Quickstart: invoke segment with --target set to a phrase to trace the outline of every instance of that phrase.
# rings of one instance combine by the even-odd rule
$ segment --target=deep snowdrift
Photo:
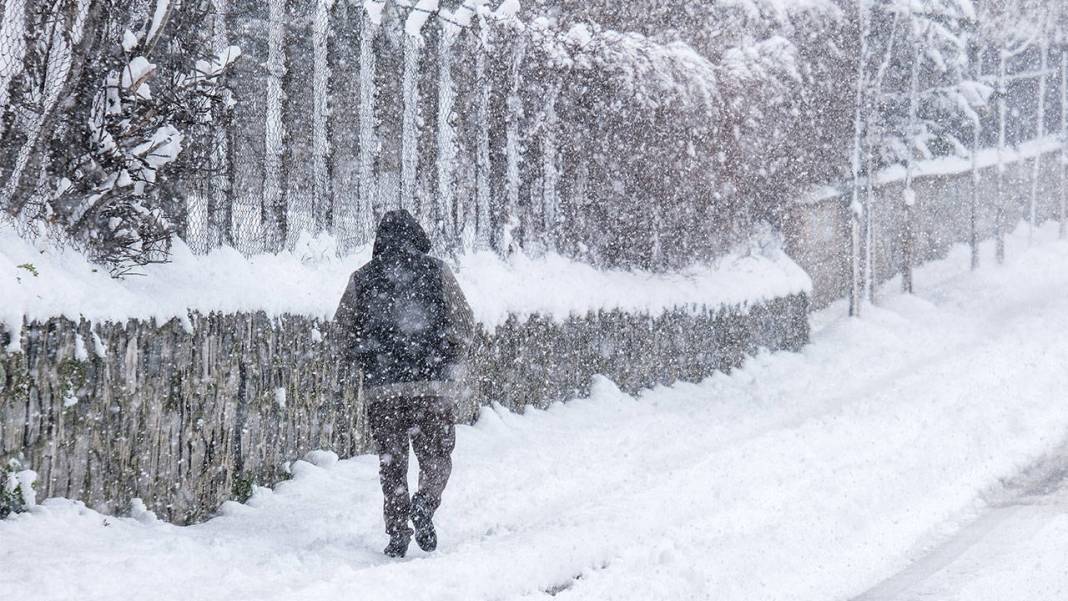
[[[541,599],[550,591],[565,599],[677,600],[682,599],[841,599],[859,593],[907,564],[917,545],[952,529],[982,508],[981,493],[1059,444],[1067,436],[1068,340],[1068,243],[1054,241],[1054,228],[1045,227],[1035,248],[1026,248],[1026,235],[1010,237],[1009,264],[969,274],[966,250],[916,271],[916,296],[897,295],[891,282],[861,320],[844,318],[841,303],[814,315],[815,341],[801,353],[760,355],[732,374],[626,396],[605,380],[598,382],[591,397],[519,416],[488,408],[476,426],[459,428],[455,475],[439,517],[440,552],[399,561],[385,560],[375,460],[367,456],[339,462],[322,452],[293,465],[294,480],[258,492],[247,505],[226,504],[220,517],[198,526],[178,528],[136,510],[131,518],[105,517],[69,500],[53,500],[0,526],[0,590],[15,599],[459,599]]]

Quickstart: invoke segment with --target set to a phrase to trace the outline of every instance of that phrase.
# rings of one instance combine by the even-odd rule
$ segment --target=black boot
[[[415,538],[417,543],[422,550],[426,552],[431,552],[435,550],[437,545],[437,539],[436,534],[432,520],[432,512],[427,506],[422,497],[417,494],[412,500],[411,521],[415,528]]]
[[[410,540],[410,535],[406,534],[396,534],[391,535],[390,542],[384,550],[385,555],[392,558],[403,558],[406,554]]]

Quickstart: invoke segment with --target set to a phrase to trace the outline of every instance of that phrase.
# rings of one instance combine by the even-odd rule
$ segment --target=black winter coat
[[[371,387],[420,382],[449,382],[454,380],[472,334],[472,318],[470,309],[451,271],[439,260],[428,255],[431,245],[427,234],[409,212],[400,210],[388,212],[382,219],[377,230],[372,260],[352,275],[335,316],[343,358],[352,366],[363,370],[365,386]]]

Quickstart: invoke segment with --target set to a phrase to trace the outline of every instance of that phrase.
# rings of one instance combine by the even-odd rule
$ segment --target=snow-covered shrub
[[[0,520],[14,513],[23,512],[36,504],[36,493],[33,489],[33,485],[37,478],[36,473],[31,470],[20,469],[21,465],[17,460],[13,459],[5,465],[0,465]]]
[[[228,47],[209,59],[198,60],[189,72],[159,75],[156,65],[142,55],[132,55],[123,67],[107,72],[95,94],[87,128],[88,148],[75,162],[70,177],[62,180],[56,196],[45,209],[52,219],[61,223],[74,238],[83,244],[93,258],[120,271],[138,265],[165,260],[175,228],[158,196],[157,184],[182,151],[186,130],[212,121],[224,101],[219,79],[227,67],[241,55],[237,47]],[[128,31],[123,47],[132,53],[138,48],[135,36]],[[167,78],[153,93],[149,80]]]
[[[39,233],[42,226],[61,231],[93,259],[119,274],[138,265],[165,260],[171,237],[185,216],[175,208],[174,194],[162,194],[161,185],[173,171],[182,149],[205,143],[205,130],[220,127],[233,102],[221,82],[222,73],[241,55],[237,47],[225,47],[212,52],[195,27],[207,14],[208,0],[185,3],[176,11],[168,0],[104,1],[53,0],[28,5],[25,31],[30,39],[23,64],[15,67],[9,104],[3,107],[12,125],[12,135],[0,149],[5,160],[0,170],[8,178],[0,191],[0,206],[27,231]]]

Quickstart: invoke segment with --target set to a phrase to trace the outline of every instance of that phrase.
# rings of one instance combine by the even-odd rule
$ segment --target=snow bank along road
[[[870,590],[989,508],[983,496],[1059,447],[1068,435],[1068,245],[1046,228],[1030,250],[1025,235],[1010,239],[1009,264],[968,274],[964,251],[917,272],[917,297],[897,295],[892,282],[862,320],[843,318],[841,303],[813,316],[814,342],[801,353],[761,354],[733,373],[627,396],[606,381],[598,382],[591,397],[519,416],[488,408],[476,426],[459,428],[455,475],[438,518],[441,548],[429,557],[416,549],[403,561],[385,559],[375,459],[367,456],[339,462],[325,452],[293,465],[294,478],[271,491],[261,488],[246,505],[228,504],[208,523],[182,528],[160,523],[141,510],[126,518],[105,517],[68,500],[49,500],[32,512],[0,523],[0,592],[13,599],[317,599],[573,599],[680,600],[848,599]],[[1064,515],[1058,529],[1042,531],[1065,557]],[[1053,570],[1044,573],[1046,594],[1068,580]],[[1012,599],[1028,599],[1026,588],[1016,588]]]

